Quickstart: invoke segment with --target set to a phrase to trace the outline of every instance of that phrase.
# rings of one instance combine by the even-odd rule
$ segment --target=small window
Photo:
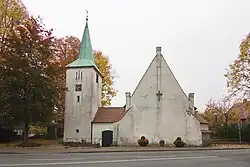
[[[77,80],[78,75],[76,71],[76,74],[75,79]]]
[[[80,96],[77,96],[77,102],[80,102]]]
[[[82,76],[83,76],[81,71],[81,79],[82,81]]]
[[[80,76],[81,74],[79,69],[78,74],[78,79],[80,79]]]
[[[75,91],[82,91],[82,85],[80,84],[76,84],[75,87]]]
[[[96,75],[96,83],[98,83],[99,79],[99,77],[97,73]]]

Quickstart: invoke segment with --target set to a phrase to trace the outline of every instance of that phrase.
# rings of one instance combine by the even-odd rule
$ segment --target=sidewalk
[[[54,147],[46,148],[47,147],[41,148],[4,148],[0,149],[0,154],[56,154],[77,153],[97,153],[126,152],[146,152],[167,151],[195,151],[216,150],[227,150],[246,149],[250,149],[250,146],[246,146],[242,145],[244,146],[237,146],[217,147],[192,147],[180,148],[172,147],[174,148],[160,147],[116,147],[96,148],[58,148],[60,147],[52,148]]]

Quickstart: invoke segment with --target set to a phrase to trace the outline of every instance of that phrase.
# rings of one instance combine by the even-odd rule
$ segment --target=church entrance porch
[[[104,130],[106,131],[102,131],[102,147],[108,147],[112,145],[113,143],[113,131],[109,130]]]

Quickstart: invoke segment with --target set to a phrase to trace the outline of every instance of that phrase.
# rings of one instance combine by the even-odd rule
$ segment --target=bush
[[[88,143],[84,140],[80,141],[82,142],[72,142],[74,141],[70,142],[62,142],[63,147],[64,146],[73,147],[94,147],[92,146],[97,147],[99,147],[93,144],[89,143]]]
[[[163,146],[164,148],[165,142],[164,140],[160,140],[159,143],[159,144],[162,148]]]
[[[178,147],[184,147],[185,145],[185,143],[180,139],[182,138],[178,137],[177,138],[174,142],[175,146]]]
[[[16,145],[18,147],[23,147],[21,148],[26,147],[40,147],[41,145],[42,144],[31,142],[25,142],[27,143],[24,142]]]
[[[13,128],[12,127],[8,127],[6,126],[0,125],[0,143],[9,142],[13,141],[18,139],[17,132],[14,132]]]
[[[145,136],[143,136],[138,140],[138,144],[141,146],[147,146],[149,143],[148,139],[145,138]]]

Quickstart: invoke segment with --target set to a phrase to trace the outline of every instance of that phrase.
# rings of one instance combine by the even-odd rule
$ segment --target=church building
[[[197,114],[194,104],[194,93],[185,94],[173,74],[163,57],[161,47],[156,47],[156,54],[145,73],[132,94],[128,92],[125,93],[126,100],[124,107],[101,107],[102,74],[94,62],[93,51],[90,38],[88,23],[88,18],[87,20],[80,46],[80,51],[76,60],[67,65],[66,78],[66,85],[67,89],[65,103],[64,142],[79,142],[84,141],[94,143],[99,143],[103,146],[109,146],[113,144],[124,145],[135,145],[142,135],[149,139],[149,143],[159,143],[160,140],[164,140],[167,143],[172,144],[177,137],[181,137],[184,142],[191,145],[201,145],[205,139],[206,134],[209,134],[208,123]]]

